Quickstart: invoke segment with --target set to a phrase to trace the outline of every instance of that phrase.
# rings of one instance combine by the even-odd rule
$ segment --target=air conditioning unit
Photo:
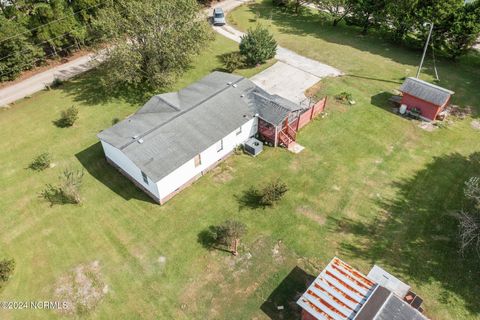
[[[263,151],[263,143],[255,138],[250,138],[246,143],[245,141],[244,148],[245,152],[255,157]]]

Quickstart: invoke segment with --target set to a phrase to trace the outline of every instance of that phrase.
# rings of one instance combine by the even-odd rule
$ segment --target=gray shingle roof
[[[393,294],[391,294],[388,299],[377,314],[375,319],[382,320],[426,320],[428,319],[424,316],[417,310],[413,308]]]
[[[421,99],[432,103],[436,105],[441,106],[447,102],[450,96],[454,94],[454,92],[419,79],[411,77],[408,77],[404,82],[400,88],[400,91],[404,92]]]
[[[98,134],[98,138],[112,145],[120,150],[154,181],[158,181],[186,162],[247,122],[258,113],[264,115],[266,121],[283,121],[290,111],[300,107],[285,99],[278,96],[269,94],[247,79],[240,76],[219,72],[214,72],[199,81],[177,92],[162,94],[154,96],[140,109],[133,115]]]

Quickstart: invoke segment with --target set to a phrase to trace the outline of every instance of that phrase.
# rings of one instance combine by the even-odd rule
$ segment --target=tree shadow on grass
[[[374,221],[362,222],[345,219],[334,221],[335,232],[355,234],[355,241],[342,243],[341,250],[343,254],[363,259],[385,266],[414,287],[418,284],[424,286],[432,282],[439,282],[443,288],[438,297],[441,303],[450,304],[458,303],[453,300],[452,294],[459,296],[465,303],[466,308],[473,313],[480,313],[480,305],[477,300],[480,295],[480,268],[479,257],[474,254],[462,257],[459,252],[457,213],[462,207],[464,183],[470,176],[480,176],[480,151],[467,156],[455,153],[436,158],[423,169],[410,178],[396,182],[394,186],[397,191],[395,198],[379,200],[378,204],[380,211]],[[426,301],[427,310],[430,301]]]
[[[73,96],[74,101],[81,103],[92,105],[95,105],[109,102],[115,99],[119,99],[131,104],[139,104],[143,103],[154,94],[149,88],[139,88],[117,85],[119,86],[106,86],[102,79],[104,74],[108,71],[100,65],[100,66],[72,79],[64,84],[59,89],[67,93],[68,95]]]
[[[217,239],[216,241],[217,228],[219,227],[211,225],[206,229],[201,231],[197,236],[197,242],[202,245],[205,249],[212,250],[217,250],[230,253],[232,252],[223,246],[219,245]]]
[[[129,180],[105,160],[103,149],[100,142],[98,142],[78,153],[75,156],[86,170],[91,175],[100,182],[125,200],[135,199],[147,202],[154,203],[154,201],[138,188]]]
[[[306,290],[310,284],[314,281],[315,277],[308,274],[298,266],[295,266],[292,270],[278,286],[269,296],[261,306],[261,310],[272,320],[292,319],[300,319],[301,313],[301,308],[295,303]],[[283,306],[284,308],[279,310],[278,306]]]
[[[261,208],[264,209],[265,207],[261,202],[262,197],[259,190],[252,186],[248,189],[244,191],[241,195],[235,195],[235,197],[239,205],[239,210],[242,210],[247,208],[252,209],[257,209]]]

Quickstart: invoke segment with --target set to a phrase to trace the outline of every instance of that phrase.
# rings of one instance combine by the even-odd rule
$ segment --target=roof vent
[[[236,88],[239,86],[237,84],[233,84],[233,87]]]
[[[242,93],[240,97],[242,98],[246,95],[243,94]]]
[[[133,138],[134,140],[138,138],[139,136],[140,135],[136,135],[132,136],[132,140]]]
[[[138,142],[140,144],[141,144],[145,141],[143,139],[139,139]]]
[[[228,86],[232,85],[232,82],[230,81],[228,82],[227,83]]]

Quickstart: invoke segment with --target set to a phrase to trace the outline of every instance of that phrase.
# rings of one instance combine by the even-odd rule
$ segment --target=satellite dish
[[[399,109],[399,113],[403,115],[405,114],[407,110],[407,106],[406,104],[402,104]]]

